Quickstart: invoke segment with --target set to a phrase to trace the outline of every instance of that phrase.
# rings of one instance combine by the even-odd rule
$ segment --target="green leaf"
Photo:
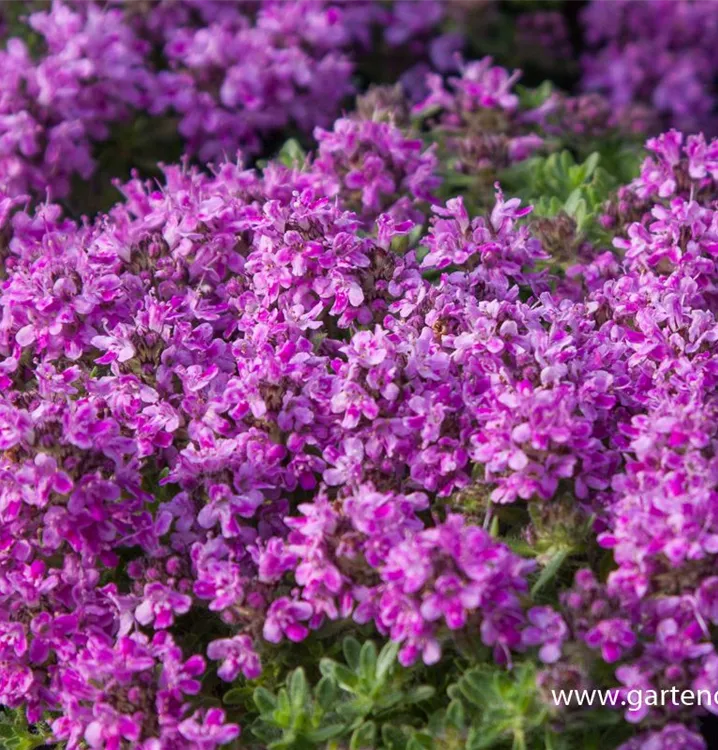
[[[516,85],[515,90],[519,98],[520,106],[522,110],[537,108],[544,104],[554,91],[554,87],[551,81],[547,80],[535,88],[528,88],[522,85]]]
[[[264,719],[258,718],[252,723],[251,728],[252,735],[267,745],[276,734],[277,728],[272,722],[271,724]]]
[[[272,714],[275,722],[280,726],[286,728],[291,724],[292,712],[292,705],[286,689],[282,688],[279,692],[277,698],[277,707]]]
[[[397,728],[389,724],[384,724],[382,728],[382,739],[388,750],[402,750],[406,747],[407,739],[403,732]]]
[[[358,640],[350,636],[344,639],[342,646],[344,657],[347,663],[351,669],[355,670],[358,668],[360,659],[361,645]]]
[[[485,750],[498,744],[504,732],[503,727],[498,726],[487,728],[482,724],[480,730],[472,726],[467,737],[466,744],[466,750]]]
[[[364,679],[373,682],[375,674],[377,659],[376,645],[371,641],[366,641],[361,649],[359,671]]]
[[[282,146],[277,156],[277,160],[285,166],[290,167],[297,167],[304,163],[306,159],[306,155],[298,141],[295,139],[289,139]]]
[[[315,693],[319,706],[326,711],[332,707],[337,695],[336,685],[333,678],[324,676],[317,685]]]
[[[259,687],[254,690],[253,699],[261,714],[268,714],[274,711],[277,706],[277,701],[274,695],[265,688],[263,687]]]
[[[333,724],[312,731],[306,734],[306,738],[312,742],[319,743],[339,736],[345,732],[346,728],[344,724]]]
[[[353,733],[350,742],[350,750],[373,750],[376,746],[376,726],[374,722],[368,721],[360,725]]]
[[[244,703],[246,695],[246,689],[240,688],[232,688],[225,693],[222,700],[225,705],[232,706],[242,705]]]
[[[459,689],[466,699],[478,706],[491,706],[496,698],[494,680],[494,674],[487,670],[476,668],[466,673],[461,679],[458,684]]]
[[[331,677],[338,683],[340,687],[350,692],[354,692],[359,680],[356,674],[345,666],[327,658],[323,658],[320,662],[320,670],[323,676]]]
[[[584,172],[584,180],[592,176],[596,170],[600,161],[600,153],[594,152],[583,162]]]
[[[387,676],[395,663],[397,654],[401,643],[390,641],[384,645],[379,654],[376,664],[376,670],[375,672],[377,681],[383,681]]]
[[[307,683],[304,671],[301,667],[294,670],[289,679],[289,692],[292,708],[295,712],[301,711],[306,703],[307,695]]]
[[[576,210],[579,203],[582,199],[582,192],[580,187],[577,187],[571,192],[564,205],[565,212],[571,216],[574,216]]]
[[[460,700],[452,700],[449,705],[446,712],[446,719],[447,723],[459,731],[463,730],[465,723],[465,714],[463,705]]]
[[[566,560],[573,552],[573,548],[559,548],[553,553],[548,562],[542,570],[538,578],[531,589],[532,596],[534,596],[547,584],[556,576]]]
[[[396,690],[389,692],[382,695],[377,702],[377,707],[384,710],[398,704],[405,699],[405,694],[400,690]]]
[[[345,720],[354,725],[357,719],[362,719],[370,714],[374,708],[381,709],[382,707],[381,702],[375,703],[372,699],[367,696],[357,696],[347,702],[341,703],[337,706],[337,711]]]
[[[269,750],[295,750],[297,747],[297,738],[295,732],[289,731],[284,734],[281,738],[272,742],[268,746]]]
[[[417,703],[432,698],[436,691],[433,687],[426,685],[422,685],[414,688],[408,692],[405,699],[408,704]]]

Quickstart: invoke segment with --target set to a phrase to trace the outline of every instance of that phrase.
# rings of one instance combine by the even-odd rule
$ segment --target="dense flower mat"
[[[718,690],[718,321],[718,140],[712,140],[718,9],[710,2],[534,4],[462,3],[165,0],[154,3],[12,3],[1,7],[6,41],[0,62],[0,747],[11,749],[385,748],[704,750],[709,706],[557,706],[551,691],[600,687],[625,700],[630,690]],[[520,82],[520,71],[498,64],[521,52],[530,71],[546,71],[575,56],[575,93]],[[496,54],[468,59],[473,48]],[[496,28],[503,48],[490,49]]]

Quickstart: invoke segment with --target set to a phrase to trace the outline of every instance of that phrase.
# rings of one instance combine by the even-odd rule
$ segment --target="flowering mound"
[[[139,8],[57,3],[28,17],[33,37],[6,43],[0,127],[0,747],[127,750],[373,748],[385,750],[602,747],[626,750],[706,750],[706,720],[718,702],[687,703],[676,694],[718,693],[718,463],[718,139],[672,130],[637,143],[673,107],[650,102],[661,82],[632,91],[617,113],[603,96],[519,86],[519,74],[488,57],[468,62],[451,56],[463,37],[451,23],[476,20],[473,11],[428,3],[422,15],[412,3],[231,3],[184,0]],[[105,213],[76,218],[73,183],[102,165],[92,152],[121,120],[140,132],[161,115],[187,150],[181,163],[158,165],[162,177],[114,181],[122,199]],[[334,119],[373,53],[410,73],[403,86],[374,85]],[[535,28],[571,47],[560,11],[530,12],[515,22],[518,36]],[[679,48],[707,8],[660,3],[687,26],[659,43]],[[401,49],[427,56],[436,69],[412,92],[418,73],[398,57]],[[611,37],[617,45],[634,11],[622,5]],[[557,701],[570,690],[605,691],[593,706],[582,696]],[[224,156],[241,146],[256,163]],[[488,22],[501,10],[487,2],[480,17]],[[592,2],[583,18],[606,14]]]
[[[234,154],[241,148],[246,154],[260,152],[263,141],[290,127],[310,134],[315,126],[330,126],[354,88],[352,81],[357,59],[371,48],[374,29],[385,27],[386,44],[396,47],[410,43],[421,46],[421,37],[436,28],[446,11],[439,3],[427,3],[424,15],[409,1],[388,9],[373,0],[333,4],[323,0],[294,0],[290,3],[267,0],[257,3],[181,0],[152,3],[144,10],[139,2],[123,6],[67,1],[55,1],[47,10],[30,7],[0,53],[4,73],[0,89],[0,190],[3,194],[66,198],[75,179],[87,180],[96,169],[95,146],[111,138],[113,130],[146,112],[152,117],[173,120],[187,152],[204,161]],[[152,139],[151,124],[138,132],[126,131],[119,149],[133,151],[132,138]]]
[[[51,10],[32,14],[28,20],[29,28],[41,38],[45,53],[41,60],[34,61],[26,41],[13,37],[0,52],[0,63],[3,73],[0,89],[0,175],[2,193],[18,196],[30,192],[43,196],[48,192],[54,197],[63,197],[70,191],[70,182],[74,174],[87,180],[94,168],[91,143],[108,138],[109,126],[114,122],[128,119],[132,112],[148,105],[148,93],[151,77],[144,64],[149,46],[122,23],[122,12],[118,9],[102,11],[91,3],[79,11],[57,3]]]
[[[535,647],[560,682],[563,653],[582,643],[604,662],[626,661],[615,675],[626,686],[655,684],[670,666],[686,685],[709,684],[716,655],[705,624],[713,618],[711,563],[718,546],[713,510],[716,357],[714,211],[689,196],[709,184],[711,144],[689,138],[683,159],[678,135],[654,145],[659,162],[649,161],[632,191],[647,197],[659,178],[663,196],[672,175],[684,175],[684,189],[629,227],[623,265],[586,287],[579,300],[551,295],[542,246],[519,221],[530,211],[498,192],[490,216],[471,219],[458,198],[439,206],[422,239],[423,260],[405,243],[413,222],[383,213],[369,227],[341,204],[355,185],[345,177],[338,201],[320,197],[302,183],[309,175],[278,166],[262,174],[226,163],[211,176],[171,167],[161,190],[134,181],[124,186],[125,201],[95,223],[76,227],[48,209],[36,219],[17,213],[2,291],[2,431],[2,702],[26,708],[31,722],[53,714],[52,732],[73,747],[129,742],[138,747],[212,747],[239,734],[218,707],[198,712],[192,700],[207,669],[226,682],[260,676],[263,642],[301,641],[330,621],[368,623],[400,645],[400,664],[434,664],[461,633],[476,632],[500,664]],[[538,562],[522,558],[487,530],[506,523],[483,502],[473,519],[457,500],[490,492],[490,503],[545,502],[561,516],[567,493],[606,520],[597,542],[613,550],[618,567],[603,585],[583,571],[557,608],[531,605],[527,590]],[[656,586],[666,575],[676,578],[673,596],[655,599]],[[422,271],[438,270],[435,284]]]

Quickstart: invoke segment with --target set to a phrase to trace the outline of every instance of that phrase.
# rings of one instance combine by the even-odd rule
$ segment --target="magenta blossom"
[[[207,653],[210,659],[223,661],[217,672],[219,677],[228,682],[234,681],[240,672],[248,679],[255,679],[261,674],[261,666],[259,657],[254,650],[251,638],[246,635],[238,635],[231,638],[212,641],[208,646]]]
[[[292,600],[286,597],[281,597],[273,602],[267,613],[264,625],[263,632],[265,639],[273,643],[279,643],[284,635],[292,641],[297,642],[304,640],[309,632],[308,628],[300,623],[309,619],[313,613],[313,607],[307,602]]]
[[[552,664],[560,658],[562,645],[568,636],[568,628],[562,616],[549,607],[532,607],[527,614],[530,625],[526,627],[522,633],[522,641],[525,646],[540,646],[539,657],[545,664]]]
[[[226,744],[237,738],[240,733],[240,728],[234,724],[225,724],[225,712],[218,708],[210,708],[203,717],[201,712],[197,712],[191,717],[180,723],[178,728],[181,736],[192,743],[199,750],[213,750],[216,746]]]
[[[597,626],[588,631],[584,638],[587,644],[593,648],[600,648],[604,660],[609,663],[619,660],[625,652],[633,647],[636,642],[636,637],[631,628],[630,624],[627,620],[619,618],[614,618],[600,621]]]

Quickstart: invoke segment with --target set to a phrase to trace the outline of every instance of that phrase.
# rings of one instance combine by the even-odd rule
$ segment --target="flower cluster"
[[[614,15],[592,3],[584,15],[607,52],[594,58],[591,74],[633,58],[640,73],[652,47],[641,38],[623,51],[624,26],[649,29],[667,52],[627,95],[595,80],[625,106],[616,114],[601,95],[520,90],[516,73],[485,58],[450,69],[460,35],[433,32],[461,11],[435,3],[260,2],[249,4],[183,0],[139,8],[56,3],[28,18],[41,50],[14,38],[7,43],[0,121],[0,545],[0,722],[11,711],[66,748],[208,749],[277,736],[309,747],[354,730],[351,746],[379,746],[370,711],[398,708],[391,695],[423,701],[432,691],[382,693],[393,668],[405,675],[446,665],[448,708],[431,719],[437,737],[451,724],[453,742],[497,731],[497,738],[590,726],[593,713],[545,705],[540,691],[583,686],[629,690],[718,690],[718,575],[718,203],[718,140],[673,130],[648,140],[641,171],[620,188],[595,166],[668,111],[679,117],[674,74],[708,83],[705,54],[713,28],[702,4],[659,4],[673,20],[669,30],[645,20],[656,11],[621,4]],[[94,168],[92,149],[116,123],[142,112],[175,117],[189,153],[214,165],[161,165],[162,179],[116,182],[123,199],[106,213],[74,222],[54,203],[28,206],[27,195],[66,196],[74,176],[88,177]],[[381,25],[380,48],[426,53],[435,65],[418,104],[402,88],[374,87],[338,120],[359,51],[373,49]],[[628,706],[617,744],[626,750],[705,748],[692,706]],[[381,653],[348,639],[346,668],[322,658],[316,692],[298,667],[286,689],[254,693],[259,715],[245,701],[247,682],[283,680],[285,663],[342,628],[379,634],[387,643]],[[534,207],[505,191],[506,184],[551,159],[557,173],[534,180],[547,199]],[[296,139],[253,168],[225,153],[259,154],[267,140],[299,133],[315,138],[306,154]],[[313,725],[339,688],[353,694],[340,728]],[[687,43],[696,44],[691,75],[670,66]],[[524,16],[556,38],[563,16]],[[606,147],[584,163],[573,162],[594,141]],[[455,653],[471,668],[457,677]]]
[[[364,119],[341,118],[335,122],[332,131],[317,129],[314,134],[318,144],[317,158],[312,167],[321,176],[324,190],[329,195],[344,194],[348,206],[355,207],[358,213],[373,216],[391,209],[391,213],[398,217],[403,213],[410,215],[412,204],[417,201],[433,202],[433,193],[440,183],[437,160],[432,149],[424,150],[423,142],[418,138],[409,138],[393,123]],[[348,200],[351,192],[356,194],[356,200]]]
[[[376,241],[358,236],[358,218],[309,190],[259,202],[263,179],[229,163],[214,177],[168,168],[166,189],[158,192],[133,181],[125,189],[127,201],[98,224],[75,227],[48,212],[41,232],[23,228],[30,218],[17,213],[3,287],[2,376],[7,392],[2,401],[3,595],[7,610],[2,697],[7,706],[26,702],[35,720],[46,710],[62,712],[54,731],[71,742],[109,742],[115,737],[170,747],[176,732],[195,732],[187,700],[165,698],[162,682],[146,685],[145,674],[155,674],[153,648],[168,648],[164,633],[199,607],[216,613],[218,633],[228,626],[261,627],[269,642],[286,635],[297,641],[334,611],[317,579],[327,574],[329,591],[338,584],[330,574],[298,562],[299,552],[282,550],[282,530],[290,526],[286,493],[352,484],[366,475],[386,484],[413,454],[410,474],[419,487],[445,492],[469,480],[451,416],[461,405],[441,377],[451,371],[450,359],[427,325],[378,326],[392,308],[397,321],[433,292],[412,261],[402,261],[387,250],[393,236],[409,229],[384,216]],[[222,660],[222,675],[256,675],[259,665],[249,640],[238,636],[213,640],[207,656]],[[269,556],[306,586],[306,598],[278,596]],[[126,648],[141,649],[137,667],[119,679],[109,654]],[[122,548],[139,552],[127,565],[129,588],[106,582],[107,573],[120,567]],[[509,557],[509,572],[498,568],[488,590],[522,588]],[[154,704],[159,724],[143,724],[136,712]],[[87,707],[76,703],[82,679],[91,681]],[[432,412],[435,426],[416,431],[412,422]],[[443,586],[451,570],[437,560],[437,586]],[[342,344],[343,332],[358,325],[369,328]],[[155,508],[153,494],[164,486],[174,488]],[[342,606],[346,615],[362,595],[358,588]],[[205,666],[198,656],[186,667],[196,676]],[[495,274],[512,271],[512,263],[497,259]],[[398,382],[414,376],[415,388],[402,393]],[[109,649],[108,659],[90,658],[93,648]],[[338,332],[327,339],[318,335],[332,325]],[[420,635],[414,631],[406,648],[415,648]],[[478,607],[478,590],[467,606]]]
[[[376,492],[372,486],[360,485],[343,502],[341,511],[335,511],[325,496],[299,508],[303,516],[284,519],[291,530],[285,552],[296,566],[295,578],[301,589],[304,611],[299,603],[280,598],[271,605],[263,632],[271,640],[282,631],[292,640],[302,639],[308,633],[303,625],[298,632],[296,620],[302,617],[312,625],[352,613],[358,623],[373,621],[380,632],[403,644],[398,659],[405,665],[413,663],[420,654],[427,665],[440,660],[439,627],[452,631],[477,626],[486,645],[494,648],[498,660],[510,660],[510,649],[519,647],[524,620],[519,595],[527,590],[526,575],[533,568],[533,562],[520,559],[481,528],[466,525],[460,514],[449,515],[445,522],[426,529],[415,513],[428,507],[428,497],[419,492],[407,496]],[[275,568],[275,581],[284,572],[274,549],[269,557]]]
[[[709,629],[716,623],[714,563],[718,542],[715,448],[717,341],[715,235],[718,218],[713,207],[711,156],[717,144],[673,131],[647,143],[652,155],[645,160],[640,176],[626,191],[648,202],[642,219],[626,226],[626,237],[614,240],[623,255],[623,273],[605,281],[590,293],[590,302],[603,321],[592,346],[614,378],[616,403],[606,438],[620,457],[609,486],[601,495],[601,525],[596,541],[611,552],[617,566],[601,584],[587,568],[577,575],[574,588],[563,600],[573,636],[601,654],[606,663],[620,662],[614,673],[622,691],[672,688],[715,691],[718,659]],[[691,711],[677,705],[625,710],[628,722],[680,715],[687,721]],[[674,741],[655,736],[625,747],[670,747]],[[701,739],[688,732],[685,746],[703,747]],[[662,733],[683,736],[684,727],[668,725]]]
[[[302,0],[290,4],[264,0],[260,4],[186,1],[153,3],[145,14],[137,12],[131,3],[124,8],[93,3],[65,3],[55,0],[49,9],[30,13],[19,27],[22,36],[9,38],[0,54],[4,72],[0,100],[0,176],[3,194],[66,198],[74,179],[87,179],[96,168],[95,147],[108,139],[111,129],[143,114],[178,118],[177,129],[187,151],[203,161],[234,155],[239,149],[248,154],[258,153],[267,138],[290,127],[309,134],[316,125],[330,126],[347,96],[353,92],[352,78],[356,58],[370,48],[374,29],[384,26],[387,44],[418,43],[441,22],[444,12],[440,3],[433,3],[427,14],[413,2],[398,2],[389,10],[373,0],[352,4]]]
[[[24,694],[35,718],[47,709],[63,714],[56,730],[73,742],[96,736],[107,742],[120,730],[134,741],[171,743],[175,732],[191,731],[190,702],[164,699],[161,686],[144,685],[156,641],[198,610],[214,613],[216,634],[207,651],[226,679],[257,676],[260,666],[252,638],[301,640],[325,620],[352,615],[403,642],[402,661],[439,658],[439,625],[451,631],[480,620],[483,640],[508,661],[511,649],[522,649],[522,595],[531,566],[456,514],[428,527],[416,514],[428,505],[427,493],[445,495],[470,484],[470,460],[485,460],[506,501],[518,494],[549,496],[558,478],[579,474],[575,461],[560,457],[568,439],[586,447],[580,475],[590,484],[591,426],[568,402],[557,414],[553,405],[562,395],[563,314],[552,307],[535,311],[516,299],[517,284],[541,287],[541,274],[530,280],[524,270],[543,256],[540,247],[515,223],[527,212],[499,194],[491,217],[470,222],[458,201],[441,210],[428,236],[424,266],[443,265],[446,257],[467,268],[433,285],[423,277],[415,252],[401,257],[390,250],[393,238],[409,231],[412,223],[381,214],[370,237],[360,231],[360,218],[307,187],[287,194],[270,168],[262,176],[228,163],[214,176],[168,167],[161,192],[134,180],[123,188],[127,201],[95,224],[76,227],[48,210],[39,232],[25,213],[16,214],[2,297],[3,456],[4,596],[9,617],[3,702],[18,706]],[[133,707],[154,700],[160,724],[137,724],[135,708],[118,718],[116,700],[87,693],[95,711],[69,709],[65,675],[96,642],[109,649],[140,648],[145,655],[121,686]],[[487,427],[511,414],[517,425],[496,431],[496,443],[485,444]],[[315,498],[294,517],[288,496],[309,492]],[[104,679],[89,659],[85,678],[100,686]],[[541,333],[545,316],[556,318],[557,333]],[[126,567],[128,582],[119,589],[112,573]],[[205,666],[198,656],[189,658],[195,676]],[[504,439],[517,441],[505,459]],[[300,185],[304,175],[284,169]],[[121,550],[136,550],[128,564]]]
[[[50,10],[33,13],[28,20],[29,30],[40,38],[43,52],[38,60],[34,59],[26,42],[18,38],[11,38],[0,52],[3,73],[0,95],[0,177],[3,193],[13,196],[29,193],[56,198],[66,196],[73,177],[88,178],[95,166],[92,149],[94,143],[106,139],[111,125],[148,106],[151,75],[146,65],[149,45],[124,24],[122,11],[118,9],[103,10],[92,4],[78,8],[57,3]]]
[[[161,30],[168,69],[157,74],[150,111],[156,114],[169,110],[180,115],[179,130],[189,149],[204,161],[235,153],[239,149],[251,154],[259,149],[262,136],[292,126],[311,131],[314,125],[329,125],[344,99],[351,91],[352,60],[344,53],[354,41],[351,20],[367,15],[353,15],[345,21],[340,7],[308,0],[294,3],[263,2],[254,18],[238,3],[219,8],[201,25],[180,22],[167,25],[166,9],[161,3],[149,12],[160,14],[161,19],[149,19],[148,24]]]
[[[607,3],[600,0],[594,0],[583,10],[582,19],[589,50],[583,57],[583,86],[588,90],[605,92],[615,107],[619,109],[640,102],[650,105],[671,124],[684,128],[710,127],[715,101],[714,81],[716,70],[714,51],[718,36],[718,18],[710,1],[657,0],[653,2],[633,2],[629,0]]]

